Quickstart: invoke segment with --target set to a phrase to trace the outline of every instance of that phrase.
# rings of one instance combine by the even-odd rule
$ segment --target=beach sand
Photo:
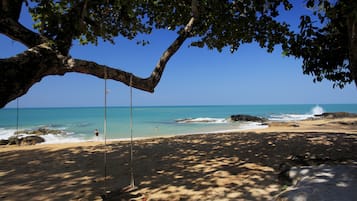
[[[328,159],[332,163],[346,163],[357,164],[357,118],[342,118],[340,119],[309,120],[285,123],[271,123],[269,128],[260,130],[229,133],[188,135],[134,140],[134,158],[133,165],[135,182],[137,189],[131,192],[119,195],[118,189],[130,184],[130,143],[126,141],[114,141],[108,142],[106,148],[103,142],[92,142],[64,144],[25,146],[0,146],[0,199],[5,201],[38,200],[101,200],[101,196],[106,191],[112,191],[111,195],[116,195],[115,200],[243,200],[271,201],[285,186],[278,182],[279,165],[294,155],[308,156],[314,158]],[[104,178],[105,172],[104,155],[107,151],[106,176],[106,182]]]

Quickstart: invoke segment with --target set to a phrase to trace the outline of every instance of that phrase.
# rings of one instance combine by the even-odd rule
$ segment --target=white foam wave
[[[178,123],[226,123],[228,122],[227,119],[219,118],[214,118],[203,117],[199,118],[194,118],[178,119],[175,121]]]
[[[244,124],[240,125],[240,130],[244,130],[259,129],[263,129],[268,127],[268,125],[265,125],[261,123],[255,122],[245,122],[247,123],[242,123]]]
[[[274,121],[298,121],[307,119],[312,118],[315,116],[311,114],[282,114],[280,115],[271,115],[269,119],[269,120]]]
[[[289,114],[271,115],[269,118],[269,120],[274,121],[297,121],[304,120],[312,118],[315,118],[315,115],[318,115],[324,113],[324,109],[321,106],[317,105],[311,109],[309,113],[303,114]]]
[[[255,122],[243,122],[238,124],[240,125],[238,126],[233,128],[225,129],[214,130],[205,132],[201,132],[187,133],[185,134],[203,134],[201,133],[208,134],[222,133],[237,132],[249,130],[254,130],[268,128],[268,125],[265,125],[261,123]]]
[[[16,131],[16,129],[10,129],[0,128],[0,140],[7,140],[9,137],[13,136]]]
[[[318,105],[316,105],[313,109],[312,107],[311,113],[314,115],[320,115],[324,113],[324,109]]]
[[[45,139],[45,142],[41,144],[53,144],[68,143],[72,143],[88,141],[84,139],[83,138],[71,136],[65,135],[58,135],[52,134],[49,134],[41,136],[42,137]]]

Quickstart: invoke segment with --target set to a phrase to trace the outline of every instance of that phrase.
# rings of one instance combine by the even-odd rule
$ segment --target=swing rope
[[[17,98],[16,103],[17,103],[16,106],[17,104],[16,109],[16,136],[18,134],[19,128],[19,98]]]
[[[132,96],[132,76],[131,74],[130,81],[130,133],[131,137],[130,146],[130,171],[131,175],[130,186],[131,188],[135,188],[134,180],[133,163],[133,113]]]
[[[104,78],[105,82],[104,87],[105,92],[104,95],[104,132],[103,130],[104,136],[104,143],[105,147],[104,156],[104,194],[107,195],[108,191],[106,190],[107,186],[107,142],[106,144],[107,136],[107,74],[106,67],[104,73]],[[130,81],[130,131],[131,138],[130,143],[130,173],[131,177],[130,180],[130,184],[128,188],[124,188],[124,192],[125,191],[129,190],[130,191],[135,189],[134,175],[133,164],[133,115],[132,90],[132,76],[131,74]]]

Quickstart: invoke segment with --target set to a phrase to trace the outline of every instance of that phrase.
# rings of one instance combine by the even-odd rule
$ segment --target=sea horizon
[[[191,107],[212,106],[264,106],[285,105],[357,105],[357,103],[271,103],[263,104],[265,103],[257,104],[251,104],[248,103],[244,104],[190,104],[184,105],[186,104],[179,105],[181,104],[175,105],[176,104],[160,105],[133,105],[133,107]],[[43,107],[33,106],[21,106],[20,104],[19,108],[22,109],[54,109],[59,108],[57,109],[70,108],[103,108],[106,107],[102,105],[78,106],[47,106]],[[107,108],[112,107],[130,107],[129,103],[128,105],[108,105]],[[5,106],[5,107],[0,109],[0,110],[7,109],[17,109],[17,107],[15,106],[8,106],[10,107]]]

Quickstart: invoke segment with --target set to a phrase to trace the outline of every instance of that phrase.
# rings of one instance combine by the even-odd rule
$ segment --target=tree
[[[353,0],[341,0],[333,3],[328,0],[309,0],[306,4],[313,12],[313,16],[301,16],[300,32],[293,35],[290,39],[288,45],[284,47],[288,55],[293,55],[303,59],[303,70],[304,74],[310,74],[315,76],[314,82],[326,79],[334,82],[334,86],[342,88],[348,83],[354,81],[357,87],[357,1]]]
[[[272,52],[274,44],[278,44],[285,40],[288,29],[287,24],[278,22],[274,19],[278,14],[278,6],[283,5],[285,9],[291,9],[291,4],[285,0],[280,1],[272,0],[261,0],[252,2],[248,0],[239,1],[205,0],[177,0],[172,1],[156,0],[151,1],[143,0],[103,0],[99,1],[77,0],[58,0],[54,1],[40,0],[0,0],[0,33],[27,46],[28,50],[10,58],[0,59],[0,94],[1,98],[0,107],[26,93],[31,86],[47,75],[63,75],[69,72],[76,72],[119,81],[129,85],[131,80],[132,87],[149,92],[153,92],[161,77],[167,63],[170,58],[180,47],[188,37],[195,38],[191,45],[201,47],[206,46],[220,50],[224,47],[230,46],[232,52],[236,51],[240,44],[255,41]],[[113,43],[116,36],[120,35],[133,40],[138,33],[149,34],[154,29],[169,29],[178,33],[178,37],[172,43],[163,54],[149,77],[141,78],[113,67],[98,64],[92,61],[87,61],[73,58],[68,54],[73,42],[78,39],[83,45],[90,43],[97,44],[99,39]],[[19,19],[23,2],[25,3],[34,20],[34,27],[37,31],[29,30],[19,23]]]
[[[290,31],[287,23],[277,20],[280,11],[292,9],[292,4],[287,0],[242,0],[238,1],[226,0],[102,0],[95,1],[85,0],[58,0],[54,1],[42,0],[0,0],[0,33],[27,46],[28,50],[9,58],[0,59],[0,107],[4,107],[10,101],[26,93],[32,85],[49,75],[63,75],[69,72],[76,72],[119,81],[145,91],[153,92],[160,80],[167,63],[187,38],[192,38],[190,46],[206,47],[220,51],[225,47],[229,47],[232,53],[238,50],[241,44],[256,42],[271,53],[276,45],[281,44],[286,54],[303,58],[306,62],[311,58],[317,59],[325,53],[308,54],[303,51],[309,50],[311,33],[308,28],[311,24],[308,17],[302,17],[301,33],[294,33]],[[148,78],[142,78],[116,68],[89,61],[73,58],[69,55],[69,51],[74,41],[78,41],[84,45],[89,43],[96,44],[101,40],[107,42],[114,43],[114,38],[120,36],[133,40],[139,34],[150,34],[153,29],[166,29],[177,32],[178,36],[164,52]],[[336,5],[329,4],[327,0],[309,0],[308,5],[318,3],[327,7],[323,10],[316,12],[329,21],[332,27],[336,26],[330,11],[353,12],[344,7],[341,9]],[[356,72],[352,65],[342,65],[339,71],[333,70],[335,76],[325,76],[326,78],[344,83],[357,78],[349,72]],[[33,17],[35,31],[28,29],[19,23],[19,17],[23,3]],[[341,64],[352,64],[356,59],[355,32],[350,31],[352,44],[348,48],[350,57]],[[305,70],[305,74],[313,72],[319,81],[322,75],[330,72],[326,66],[312,70]],[[351,30],[355,30],[356,18],[351,18],[352,23],[347,23]],[[322,33],[313,28],[310,29],[323,36],[330,32],[327,27]],[[323,48],[337,43],[320,43],[318,48]],[[309,53],[315,53],[311,47]],[[347,47],[344,42],[343,48]],[[350,2],[347,0],[344,5]]]
[[[2,0],[0,6],[0,32],[14,40],[18,41],[28,47],[29,49],[20,54],[10,58],[0,60],[1,72],[0,77],[1,81],[0,90],[0,94],[2,98],[0,102],[0,107],[3,107],[8,102],[26,93],[31,86],[47,75],[63,75],[68,72],[75,72],[94,75],[100,78],[104,78],[117,80],[129,85],[130,80],[132,80],[132,86],[143,90],[152,92],[159,81],[166,64],[169,59],[178,49],[189,35],[195,17],[192,16],[177,38],[164,53],[160,59],[156,67],[149,78],[140,78],[126,72],[90,61],[83,60],[72,58],[68,54],[72,44],[73,40],[78,39],[83,44],[92,43],[97,44],[99,38],[113,43],[113,38],[119,35],[132,39],[139,33],[150,33],[154,22],[152,18],[148,18],[146,23],[143,18],[147,15],[154,15],[148,11],[148,5],[143,1],[96,1],[66,0],[60,1],[32,0],[31,5],[27,4],[35,22],[34,26],[39,32],[34,32],[24,27],[18,22],[23,2],[22,0]]]

